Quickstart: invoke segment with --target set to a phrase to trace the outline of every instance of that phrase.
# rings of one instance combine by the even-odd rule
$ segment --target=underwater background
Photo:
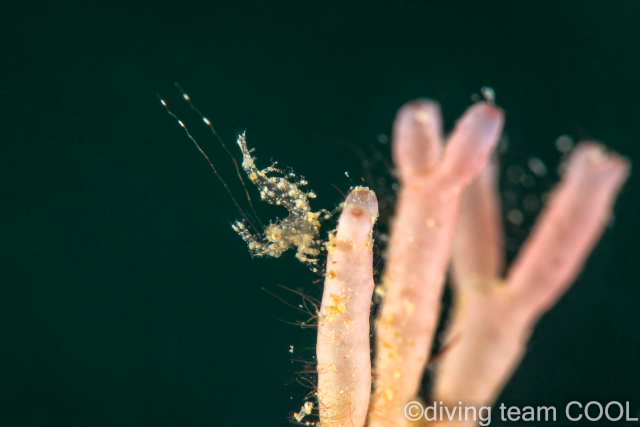
[[[251,259],[245,244],[229,226],[241,216],[201,155],[157,100],[158,92],[199,141],[243,207],[248,208],[232,162],[173,85],[179,81],[239,159],[235,136],[245,130],[259,166],[269,166],[271,158],[305,176],[318,196],[313,208],[335,208],[351,185],[372,184],[390,213],[394,195],[392,175],[383,158],[389,160],[389,135],[394,114],[405,101],[425,96],[439,101],[448,131],[484,85],[493,88],[506,115],[504,166],[532,179],[504,181],[505,210],[518,208],[528,196],[540,197],[557,180],[558,136],[599,140],[635,161],[640,158],[640,2],[576,0],[547,2],[391,1],[312,2],[283,0],[278,2],[168,1],[105,2],[27,1],[4,5],[0,21],[0,219],[0,426],[286,426],[309,389],[295,379],[313,353],[315,331],[288,324],[307,319],[262,288],[298,305],[301,299],[279,286],[321,295],[319,279],[289,253],[279,259]],[[615,221],[594,251],[576,284],[537,326],[524,361],[498,400],[509,405],[554,405],[558,411],[557,425],[574,425],[563,414],[568,401],[629,402],[635,417],[640,411],[640,288],[638,260],[640,194],[638,173],[634,169],[615,206]],[[523,222],[507,223],[511,258],[537,213],[535,204],[522,207]],[[259,202],[257,192],[250,189],[263,223],[286,213]],[[532,157],[544,161],[549,173],[539,177],[527,169]],[[504,425],[494,408],[492,425]]]

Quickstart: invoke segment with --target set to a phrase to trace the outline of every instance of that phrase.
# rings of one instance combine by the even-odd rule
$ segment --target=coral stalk
[[[404,405],[415,398],[429,354],[439,312],[440,299],[450,255],[457,214],[462,191],[482,170],[497,142],[502,129],[503,117],[501,110],[491,104],[479,103],[471,107],[459,121],[447,145],[443,147],[440,115],[438,105],[429,101],[416,101],[405,106],[399,113],[394,128],[394,159],[399,172],[400,188],[396,215],[393,221],[387,261],[381,292],[386,295],[376,325],[375,389],[369,423],[371,427],[393,426],[398,427],[408,425],[408,420],[404,414]]]
[[[455,286],[455,298],[454,315],[447,333],[450,339],[460,336],[439,365],[433,397],[455,407],[460,401],[477,406],[491,405],[522,358],[533,324],[551,307],[573,282],[608,222],[615,197],[629,172],[629,165],[621,156],[606,153],[602,147],[593,143],[582,143],[572,153],[561,182],[554,191],[546,207],[504,281],[500,277],[503,252],[501,245],[497,200],[498,191],[494,171],[489,169],[466,191],[457,229],[453,257],[453,275]],[[473,419],[457,424],[473,426]]]
[[[371,390],[370,335],[369,315],[374,284],[373,279],[372,228],[378,216],[378,207],[375,194],[365,188],[357,187],[348,195],[339,221],[336,236],[329,241],[325,283],[318,323],[317,355],[318,369],[318,389],[317,393],[321,427],[361,427],[365,423]]]

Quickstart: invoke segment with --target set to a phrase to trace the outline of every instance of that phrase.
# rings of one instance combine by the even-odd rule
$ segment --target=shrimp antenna
[[[311,314],[307,308],[307,312],[301,308],[294,305],[288,302],[281,297],[263,287],[262,286],[262,290],[268,293],[282,302],[291,307],[306,314]]]
[[[238,177],[245,191],[251,210],[260,226],[264,227],[253,205],[246,185],[242,177],[238,163],[236,159],[226,145],[223,140],[216,131],[211,122],[204,115],[192,102],[190,97],[177,82],[174,83],[176,87],[181,93],[183,98],[189,105],[192,110],[198,114],[205,124],[209,127],[213,134],[218,140],[231,159],[235,166]]]
[[[190,133],[185,125],[169,108],[167,104],[160,95],[156,93],[161,103],[165,108],[168,114],[174,118],[183,129],[189,138],[194,144],[207,161],[216,176],[221,182],[231,198],[236,207],[252,227],[257,231],[258,230],[251,220],[242,209],[233,195],[228,186],[216,170],[215,166]]]

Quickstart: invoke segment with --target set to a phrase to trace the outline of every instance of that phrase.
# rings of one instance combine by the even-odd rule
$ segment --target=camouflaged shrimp
[[[291,248],[297,248],[296,258],[307,265],[313,272],[320,273],[317,265],[319,252],[327,246],[319,239],[320,227],[320,217],[323,213],[322,219],[328,219],[341,208],[342,204],[332,212],[322,209],[317,212],[312,212],[308,199],[317,197],[312,191],[306,193],[298,188],[309,183],[303,178],[297,183],[290,182],[286,179],[296,177],[292,172],[283,177],[267,177],[270,172],[285,173],[274,167],[276,163],[262,170],[258,170],[246,145],[246,137],[244,133],[238,136],[237,142],[243,154],[242,166],[251,181],[258,187],[262,200],[271,204],[284,206],[289,212],[289,216],[266,227],[263,234],[254,235],[248,229],[244,221],[237,221],[231,226],[247,244],[251,253],[255,256],[267,256],[278,257]],[[161,103],[169,115],[176,119],[187,135],[207,161],[215,174],[222,183],[236,205],[254,229],[258,231],[245,214],[211,161],[190,133],[183,122],[170,110],[166,102],[158,95]],[[213,127],[211,123],[193,104],[190,98],[176,82],[176,87],[181,91],[183,97],[211,130],[235,163],[235,159]],[[251,203],[248,192],[247,197]]]
[[[242,152],[243,158],[242,166],[249,178],[260,190],[261,199],[271,204],[284,206],[289,212],[289,216],[277,222],[269,224],[266,228],[263,236],[257,236],[251,233],[242,221],[236,221],[232,226],[247,244],[252,254],[256,256],[267,256],[278,257],[291,248],[297,248],[296,258],[310,267],[311,271],[318,272],[317,264],[322,242],[319,238],[320,226],[319,216],[324,213],[324,218],[328,218],[332,215],[324,209],[317,212],[312,212],[308,199],[317,197],[312,191],[305,193],[298,186],[307,185],[307,181],[303,179],[296,184],[288,181],[286,177],[294,178],[294,174],[290,173],[283,177],[267,177],[270,172],[285,173],[272,165],[262,170],[257,169],[252,156],[247,148],[245,133],[238,136],[237,142]]]

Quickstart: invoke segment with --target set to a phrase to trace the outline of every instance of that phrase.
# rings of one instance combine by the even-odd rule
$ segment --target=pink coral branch
[[[464,192],[455,235],[452,262],[452,272],[454,283],[477,288],[485,287],[492,284],[496,277],[501,276],[504,263],[503,234],[498,189],[497,185],[499,169],[495,162],[489,162],[478,178],[472,182]]]
[[[554,192],[548,205],[508,275],[508,284],[527,307],[539,314],[555,303],[573,281],[581,269],[588,255],[600,237],[610,217],[612,205],[622,184],[626,180],[629,170],[627,161],[615,154],[608,154],[603,146],[593,143],[581,143],[574,151],[570,159],[562,182]]]
[[[498,272],[496,255],[501,253],[497,236],[503,232],[495,228],[497,207],[497,183],[484,178],[494,173],[489,170],[467,190],[456,234],[456,245],[453,253],[454,279],[456,285],[455,314],[448,330],[449,338],[461,337],[439,365],[433,398],[455,406],[461,401],[478,406],[491,405],[521,359],[532,327],[538,319],[565,291],[575,278],[607,223],[615,197],[628,174],[628,163],[618,155],[605,153],[602,147],[593,143],[583,143],[576,148],[569,161],[566,172],[509,273],[506,282],[501,282]],[[473,419],[461,425],[474,425]]]
[[[425,364],[428,358],[439,310],[440,298],[450,253],[461,194],[466,185],[479,174],[494,148],[502,129],[503,113],[496,107],[485,102],[472,105],[458,123],[447,145],[443,150],[440,112],[437,104],[429,101],[417,101],[402,107],[394,127],[394,156],[401,183],[396,214],[393,224],[382,288],[386,294],[376,326],[376,345],[374,402],[369,421],[370,427],[407,425],[408,421],[403,412],[405,404],[414,398],[419,388]]]
[[[325,284],[318,322],[317,357],[318,365],[318,396],[320,419],[322,426],[360,427],[365,423],[371,390],[370,335],[369,317],[372,294],[374,287],[372,265],[372,228],[378,214],[377,200],[374,193],[365,188],[357,187],[348,195],[339,222],[335,239],[330,243]]]

